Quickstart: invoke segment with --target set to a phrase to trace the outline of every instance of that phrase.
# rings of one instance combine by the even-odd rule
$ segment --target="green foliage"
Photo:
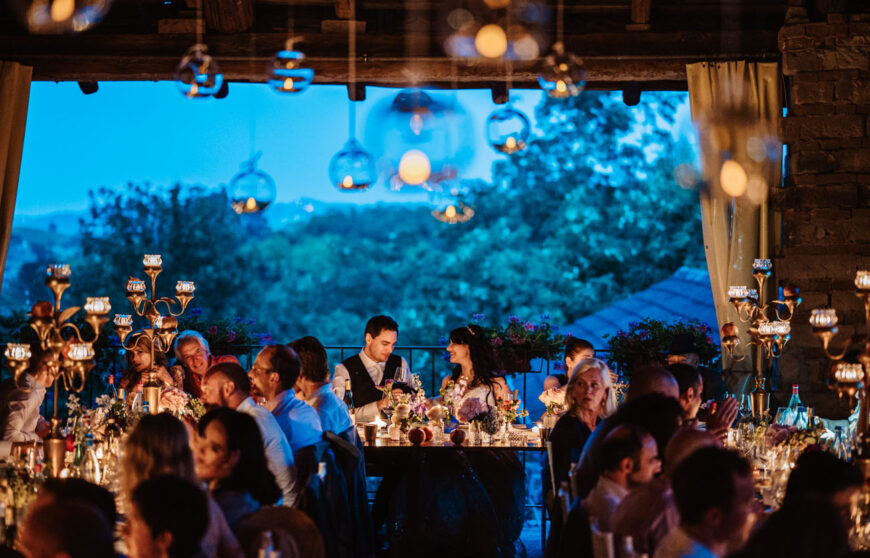
[[[556,328],[549,323],[549,315],[540,315],[540,323],[534,323],[530,321],[522,321],[516,316],[510,316],[506,325],[502,326],[488,326],[480,324],[483,330],[483,334],[489,341],[496,353],[501,364],[507,367],[506,371],[528,371],[527,366],[530,358],[547,358],[552,357],[561,352],[565,337],[555,332]],[[479,322],[486,318],[484,314],[474,314],[472,322]],[[514,366],[523,366],[521,369]]]
[[[650,318],[638,322],[632,322],[627,331],[621,330],[613,336],[608,336],[609,362],[617,370],[624,372],[629,371],[638,366],[654,363],[663,363],[672,340],[676,335],[687,334],[693,337],[695,347],[700,358],[700,364],[710,368],[719,362],[719,348],[711,337],[711,327],[694,320],[687,322],[678,321],[670,323]]]
[[[278,229],[269,229],[261,215],[239,216],[230,211],[226,193],[195,186],[156,187],[132,184],[124,193],[102,189],[91,195],[89,219],[81,222],[80,255],[72,261],[72,287],[66,296],[79,305],[86,295],[110,295],[115,312],[132,313],[123,288],[128,275],[142,277],[142,254],[162,253],[165,271],[158,279],[158,295],[172,295],[176,280],[196,280],[195,306],[212,319],[246,316],[263,325],[279,343],[312,334],[327,344],[361,344],[366,318],[378,313],[391,314],[400,324],[399,345],[433,345],[451,329],[465,323],[470,310],[484,312],[492,323],[507,323],[509,315],[535,316],[547,311],[555,324],[567,324],[665,278],[681,265],[704,265],[697,194],[679,189],[671,178],[675,140],[664,126],[672,122],[681,94],[645,94],[642,106],[626,107],[617,93],[586,92],[574,99],[544,99],[536,111],[540,131],[526,150],[498,161],[493,168],[494,183],[475,181],[463,185],[476,214],[470,222],[451,226],[434,220],[427,204],[381,204],[349,208],[333,207]],[[18,309],[25,291],[9,292],[4,288],[5,310]],[[41,282],[43,275],[19,278],[18,290]],[[415,359],[415,369],[423,370],[429,361]],[[32,268],[44,274],[44,261]]]
[[[265,333],[254,333],[255,320],[237,316],[230,319],[210,320],[199,315],[179,320],[178,331],[193,330],[201,334],[209,345],[211,351],[213,355],[240,354],[247,352],[250,346],[264,344],[271,340],[271,336]],[[194,314],[200,314],[202,309],[195,308],[189,313]]]

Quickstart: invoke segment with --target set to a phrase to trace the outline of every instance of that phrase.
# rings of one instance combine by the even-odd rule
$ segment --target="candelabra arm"
[[[795,310],[795,306],[790,304],[786,301],[775,300],[768,303],[768,305],[776,305],[774,308],[776,317],[780,321],[791,321],[794,315]],[[779,306],[785,306],[790,309],[787,317],[783,317],[780,313]]]
[[[64,329],[69,328],[73,330],[76,338],[77,342],[81,343],[85,342],[82,337],[80,329],[72,322],[66,322],[59,326],[59,331],[63,331]],[[97,340],[95,336],[95,338],[91,343]]]
[[[747,350],[738,345],[732,348],[727,349],[728,356],[735,362],[740,362],[744,360],[748,354]]]
[[[183,314],[185,310],[186,304],[184,303],[168,297],[163,297],[155,301],[155,305],[162,302],[165,305],[167,314],[171,316],[175,317],[179,316]],[[182,308],[177,313],[172,310],[172,305],[178,305]]]
[[[823,350],[827,357],[831,360],[835,361],[839,361],[843,359],[846,355],[851,347],[852,343],[851,339],[847,339],[844,344],[842,350],[838,353],[832,353],[829,349],[830,342],[833,337],[833,333],[829,336],[824,336],[822,339],[823,346]]]
[[[149,309],[153,311],[153,302],[148,299],[144,297],[133,304],[134,311],[138,316],[143,317],[148,313]]]

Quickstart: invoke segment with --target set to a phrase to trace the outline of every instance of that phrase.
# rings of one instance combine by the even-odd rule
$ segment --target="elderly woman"
[[[556,424],[549,438],[552,443],[553,475],[557,488],[561,482],[568,480],[568,474],[572,464],[579,460],[587,440],[591,433],[602,419],[612,414],[616,409],[613,394],[610,369],[603,361],[593,358],[583,360],[577,364],[570,377],[565,390],[565,401],[566,411]]]

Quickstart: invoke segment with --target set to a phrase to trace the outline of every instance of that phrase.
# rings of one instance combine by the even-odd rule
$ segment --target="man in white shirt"
[[[50,353],[35,352],[30,360],[32,366],[20,376],[17,384],[13,378],[4,381],[0,390],[0,421],[2,440],[9,442],[34,442],[40,440],[49,434],[50,425],[40,414],[40,408],[46,395],[46,390],[53,382],[54,378],[47,364]]]
[[[268,345],[258,354],[249,372],[253,395],[265,398],[264,408],[271,412],[291,446],[295,458],[301,449],[318,443],[322,438],[322,429],[320,419],[316,411],[306,403],[296,398],[294,388],[300,372],[301,364],[297,355],[293,350],[283,345]]]
[[[336,396],[329,380],[328,362],[326,352],[319,340],[311,336],[306,336],[290,343],[290,347],[296,352],[300,359],[302,366],[297,385],[306,402],[314,408],[319,416],[324,431],[330,431],[336,434],[340,434],[354,427],[348,409],[343,401]]]
[[[680,515],[680,526],[669,534],[656,549],[654,558],[717,558],[725,555],[729,549],[738,548],[745,541],[749,519],[753,512],[754,494],[750,464],[736,452],[716,447],[704,447],[696,451],[677,465],[672,476],[673,493]]]
[[[354,419],[358,422],[371,422],[376,418],[383,407],[389,405],[389,401],[379,389],[385,385],[387,380],[394,380],[398,383],[408,384],[411,380],[407,363],[404,358],[392,354],[398,335],[398,325],[390,316],[379,315],[373,317],[367,322],[365,330],[365,345],[359,354],[349,357],[336,366],[333,383],[335,394],[342,399],[345,391],[345,383],[348,379],[351,383]]]
[[[268,466],[283,494],[283,505],[292,506],[296,499],[296,472],[292,450],[277,421],[270,411],[256,404],[250,396],[250,381],[243,368],[238,363],[227,362],[213,365],[206,373],[202,382],[202,400],[207,407],[226,407],[248,414],[254,418],[262,434]]]
[[[583,503],[591,519],[596,520],[598,530],[604,532],[612,532],[611,517],[619,504],[632,488],[648,483],[661,469],[661,462],[658,456],[657,444],[652,436],[637,426],[627,424],[615,428],[603,441],[601,452],[604,469],[597,483]]]

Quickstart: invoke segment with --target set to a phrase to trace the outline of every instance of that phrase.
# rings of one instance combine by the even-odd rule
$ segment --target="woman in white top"
[[[450,342],[447,348],[451,363],[456,365],[451,375],[445,377],[442,383],[442,388],[446,387],[451,380],[459,387],[462,400],[472,397],[476,397],[491,406],[496,405],[498,399],[507,399],[509,395],[509,389],[503,377],[495,375],[497,367],[493,349],[480,327],[476,325],[470,325],[451,330],[449,337]]]

